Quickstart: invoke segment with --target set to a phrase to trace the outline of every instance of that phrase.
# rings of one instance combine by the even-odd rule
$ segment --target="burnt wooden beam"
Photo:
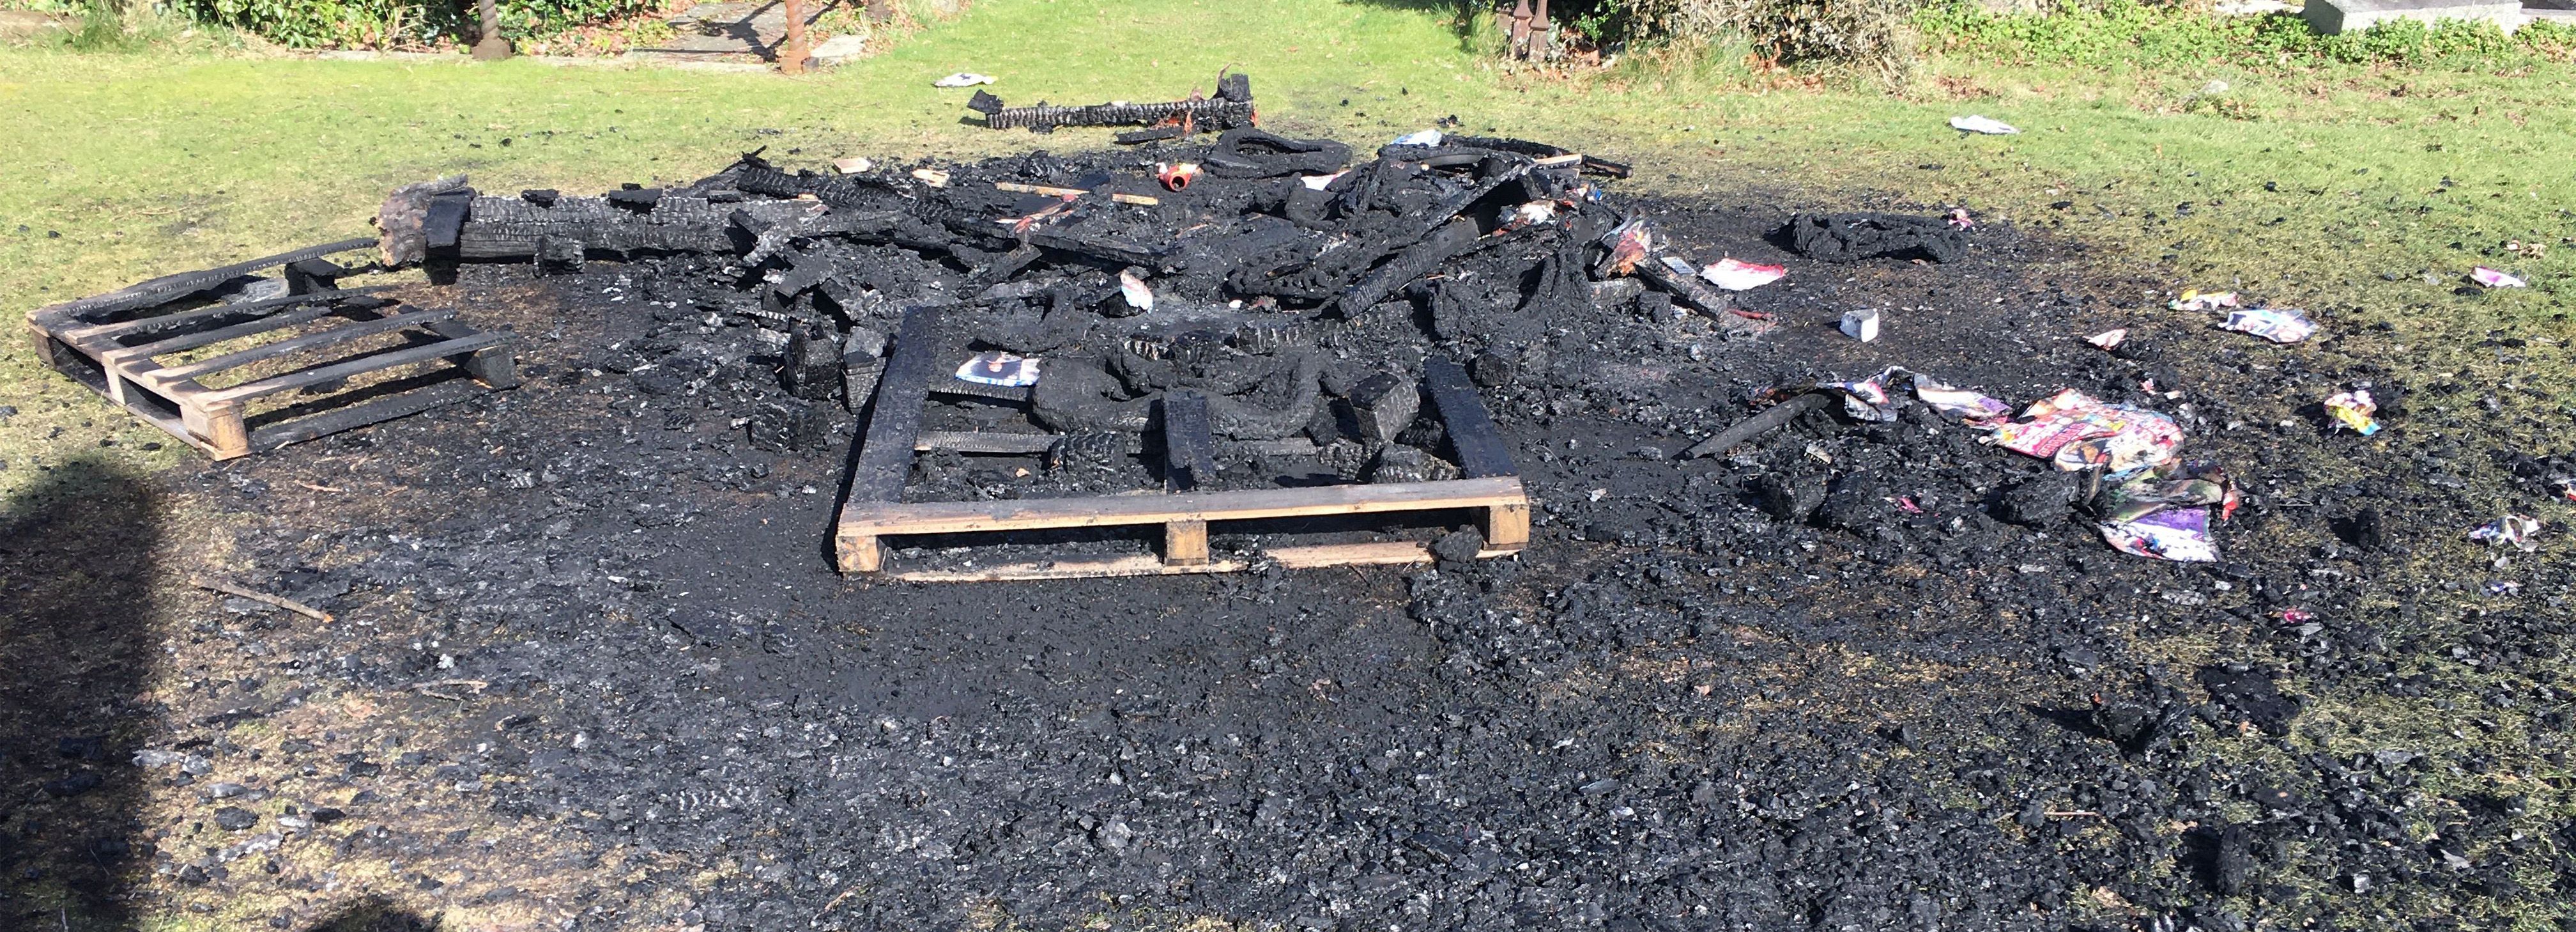
[[[851,471],[849,502],[899,503],[911,470],[914,447],[928,390],[947,354],[940,333],[940,311],[934,304],[908,308],[896,334],[894,351],[879,381],[864,437]]]
[[[947,450],[966,453],[1007,454],[1036,454],[1050,451],[1062,437],[1052,433],[1011,433],[987,431],[935,431],[919,432],[914,444],[915,451]]]
[[[1357,317],[1404,286],[1445,262],[1473,248],[1479,239],[1476,223],[1465,218],[1454,218],[1375,269],[1337,298],[1336,306],[1344,317]]]
[[[1748,311],[1739,310],[1731,294],[1702,284],[1696,274],[1671,267],[1664,256],[1650,255],[1636,264],[1635,275],[1643,281],[1674,296],[1678,302],[1695,309],[1714,320],[1731,337],[1756,336],[1772,328],[1771,323]]]
[[[339,241],[207,269],[175,273],[143,281],[114,291],[40,308],[30,314],[31,321],[43,326],[102,323],[105,315],[159,305],[220,286],[242,276],[261,269],[333,254],[373,248],[378,244],[374,238],[358,238]]]
[[[844,572],[875,572],[882,568],[883,553],[878,533],[851,530],[852,516],[899,503],[910,473],[930,383],[945,374],[939,370],[950,356],[941,331],[938,305],[918,305],[908,308],[896,334],[894,349],[878,379],[866,430],[851,459],[848,491],[835,544],[839,568]]]
[[[1503,438],[1463,368],[1445,356],[1433,355],[1425,360],[1423,378],[1464,476],[1470,479],[1515,476],[1509,445]]]
[[[1193,391],[1171,391],[1161,401],[1167,488],[1175,492],[1190,492],[1203,490],[1213,481],[1216,470],[1213,459],[1213,439],[1207,397]]]
[[[1254,123],[1254,107],[1250,100],[1231,100],[1219,98],[1151,103],[1113,103],[1084,106],[1053,106],[1001,107],[985,115],[985,126],[995,129],[1022,127],[1044,130],[1064,126],[1148,126],[1185,119],[1202,128],[1225,129]]]

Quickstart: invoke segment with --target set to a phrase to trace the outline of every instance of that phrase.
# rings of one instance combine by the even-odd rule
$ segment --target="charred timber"
[[[1085,106],[1050,106],[1004,107],[994,96],[980,91],[969,107],[985,114],[985,126],[994,129],[1018,128],[1047,129],[1064,126],[1152,126],[1186,121],[1202,129],[1227,129],[1254,124],[1255,114],[1248,79],[1241,75],[1229,75],[1221,80],[1217,97],[1154,103],[1108,103]]]

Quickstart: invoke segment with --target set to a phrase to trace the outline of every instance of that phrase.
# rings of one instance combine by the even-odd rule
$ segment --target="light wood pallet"
[[[479,331],[457,321],[453,308],[420,309],[378,296],[384,287],[340,289],[335,279],[353,270],[328,262],[326,255],[375,247],[373,239],[353,239],[200,271],[164,276],[101,295],[40,308],[28,316],[38,353],[50,365],[214,459],[228,459],[450,403],[518,383],[508,331]],[[286,295],[243,300],[245,288],[268,282],[253,272],[283,266]],[[281,371],[222,387],[208,387],[201,379],[257,364]],[[251,414],[251,403],[299,389],[319,395]],[[422,370],[346,389],[348,380],[410,366]],[[210,352],[232,342],[245,347],[184,360],[163,357]]]
[[[1425,381],[1465,478],[1450,481],[1221,492],[1189,491],[1214,470],[1204,399],[1177,392],[1163,402],[1165,462],[1177,493],[987,502],[902,503],[929,385],[958,354],[942,340],[935,306],[908,310],[877,390],[869,423],[853,461],[849,492],[835,534],[840,570],[925,582],[969,582],[1238,572],[1251,562],[1210,557],[1209,524],[1375,514],[1468,511],[1479,515],[1487,547],[1478,557],[1500,557],[1522,550],[1529,535],[1529,501],[1490,415],[1456,363],[1436,355],[1425,363]],[[1156,526],[1163,530],[1160,556],[1083,557],[945,571],[890,571],[883,556],[884,537]],[[1265,557],[1289,568],[1430,562],[1424,545],[1395,541],[1269,549]]]

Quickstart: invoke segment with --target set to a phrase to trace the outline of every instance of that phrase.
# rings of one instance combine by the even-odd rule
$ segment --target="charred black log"
[[[1050,106],[1004,107],[998,98],[980,91],[968,107],[984,114],[987,128],[1002,129],[1019,127],[1046,129],[1067,126],[1148,126],[1186,121],[1204,129],[1225,129],[1252,125],[1255,118],[1248,77],[1236,74],[1220,80],[1218,97],[1155,103],[1108,103],[1086,106]]]
[[[1476,245],[1478,234],[1474,222],[1462,218],[1454,218],[1392,259],[1380,265],[1337,299],[1336,308],[1345,316],[1355,316],[1382,301],[1402,287]]]
[[[1295,174],[1325,174],[1338,170],[1348,162],[1350,150],[1347,145],[1330,140],[1299,140],[1248,127],[1230,130],[1222,134],[1200,164],[1212,175],[1233,178],[1261,178]]]
[[[1965,257],[1967,246],[1965,230],[1952,227],[1946,218],[1879,213],[1803,214],[1792,218],[1786,232],[1794,250],[1808,257],[1827,262],[1847,262],[1876,257],[1918,258],[1947,263]]]

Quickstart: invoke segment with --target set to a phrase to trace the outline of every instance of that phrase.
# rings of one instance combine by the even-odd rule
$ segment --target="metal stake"
[[[514,51],[510,42],[501,35],[496,0],[478,0],[478,40],[472,49],[472,58],[486,61],[510,58]]]
[[[805,32],[803,0],[784,0],[786,30],[783,49],[779,55],[780,67],[784,73],[792,75],[804,73],[808,56]]]

